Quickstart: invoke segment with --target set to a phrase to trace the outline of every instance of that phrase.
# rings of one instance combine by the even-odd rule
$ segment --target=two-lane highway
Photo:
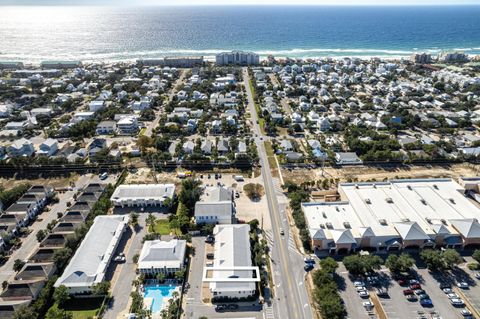
[[[286,222],[285,211],[280,210],[274,183],[272,176],[263,141],[266,137],[262,135],[261,131],[257,122],[258,118],[256,112],[252,93],[250,88],[248,71],[245,67],[243,70],[243,79],[246,90],[248,102],[248,106],[251,114],[253,128],[255,136],[259,136],[255,140],[257,146],[265,189],[269,210],[272,228],[273,242],[271,246],[272,256],[272,268],[275,287],[275,299],[273,303],[274,307],[275,318],[284,319],[304,318],[309,319],[313,317],[308,301],[308,296],[303,283],[303,277],[299,270],[303,271],[301,260],[301,255],[297,252],[293,253],[297,255],[292,256],[289,251],[289,241],[290,231],[288,222]],[[280,234],[281,227],[285,230],[285,235]]]

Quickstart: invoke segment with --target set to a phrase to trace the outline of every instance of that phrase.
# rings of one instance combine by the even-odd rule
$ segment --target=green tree
[[[388,256],[386,260],[385,265],[392,273],[396,273],[407,272],[415,263],[414,259],[408,254],[404,253],[403,252],[400,256],[394,255],[392,254]]]
[[[453,249],[446,249],[442,254],[443,259],[446,266],[446,267],[450,268],[463,262],[463,259],[457,251]]]
[[[156,217],[151,213],[149,213],[146,219],[146,224],[150,232],[153,232],[154,230],[154,226],[156,222]]]
[[[18,272],[22,269],[25,264],[25,262],[19,259],[16,259],[14,262],[13,266],[13,270],[16,272]]]
[[[36,238],[38,242],[42,242],[45,238],[47,236],[47,232],[44,230],[39,230],[36,235]]]
[[[200,198],[202,191],[200,187],[200,182],[190,178],[182,181],[182,185],[181,190],[178,197],[180,202],[185,206],[190,214],[192,214],[196,203]]]
[[[93,294],[103,296],[105,296],[109,295],[111,284],[109,281],[103,281],[101,282],[96,284],[91,288],[93,288],[92,290]]]
[[[35,310],[31,307],[27,305],[22,305],[14,312],[13,319],[33,319],[38,318],[38,313],[34,311]]]
[[[54,262],[59,269],[63,269],[66,265],[72,254],[72,250],[70,248],[66,247],[62,248],[55,251],[53,257]]]
[[[477,249],[477,251],[476,249],[472,255],[472,258],[476,261],[480,263],[480,249]]]
[[[366,272],[371,272],[379,269],[383,263],[382,259],[376,255],[361,255],[355,254],[357,255],[351,255],[344,258],[343,262],[348,271],[352,274],[362,274]]]
[[[430,249],[421,250],[420,257],[426,265],[429,270],[432,271],[439,271],[444,269],[445,267],[444,261],[439,251]]]
[[[322,259],[320,261],[320,265],[323,270],[328,273],[334,273],[338,267],[338,263],[332,258],[330,257],[326,257],[328,258]]]
[[[72,319],[73,317],[72,313],[64,311],[64,310],[58,308],[57,305],[52,305],[54,306],[50,307],[46,314],[45,318],[48,319]]]
[[[138,224],[138,222],[139,214],[135,212],[130,212],[129,217],[129,223],[132,227],[136,227]]]
[[[63,307],[65,304],[70,298],[70,296],[69,291],[67,287],[63,285],[58,286],[60,287],[55,288],[54,292],[53,297],[56,303],[61,307]]]

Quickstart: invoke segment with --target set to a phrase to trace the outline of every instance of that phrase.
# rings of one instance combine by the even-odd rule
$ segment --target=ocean
[[[271,54],[277,57],[321,57],[360,56],[398,57],[407,56],[416,51],[436,54],[444,50],[459,50],[469,54],[480,54],[480,6],[356,7],[294,6],[155,7],[82,7],[62,6],[24,7],[0,7],[0,60],[32,62],[47,60],[111,61],[144,58],[155,58],[170,55],[203,55],[209,58],[222,51],[235,49],[256,51],[263,57]]]

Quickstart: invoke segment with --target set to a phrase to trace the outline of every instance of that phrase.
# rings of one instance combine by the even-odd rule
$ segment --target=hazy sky
[[[0,0],[0,5],[90,5],[94,4],[115,5],[227,5],[233,5],[237,4],[248,5],[313,5],[470,5],[475,4],[480,5],[480,0],[226,0],[136,0]]]

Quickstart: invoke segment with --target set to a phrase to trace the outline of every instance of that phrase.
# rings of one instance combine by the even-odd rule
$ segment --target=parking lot
[[[258,200],[253,201],[245,195],[243,188],[246,184],[253,183],[258,183],[263,185],[263,182],[260,177],[252,178],[248,177],[246,174],[240,174],[244,177],[243,181],[234,180],[232,173],[221,174],[215,178],[215,173],[206,173],[202,174],[196,174],[196,177],[202,181],[202,184],[205,188],[205,192],[204,197],[208,196],[208,192],[214,187],[221,185],[227,188],[231,188],[238,197],[235,196],[236,215],[237,219],[247,222],[256,219],[261,220],[262,216],[262,212],[268,214],[268,207],[266,198],[264,195]],[[268,218],[264,218],[264,222],[268,222]],[[208,178],[209,174],[211,178]]]
[[[439,285],[439,281],[435,278],[425,269],[414,269],[411,284],[408,280],[400,285],[398,281],[392,279],[388,269],[383,268],[375,274],[375,281],[370,282],[363,278],[355,278],[348,274],[342,263],[338,270],[340,277],[339,284],[340,292],[345,304],[348,318],[375,318],[383,312],[390,319],[436,318],[450,319],[465,318],[461,313],[461,309],[467,309],[463,306],[453,306],[447,294],[443,292]],[[410,285],[414,283],[416,279],[427,296],[422,296],[420,289],[414,292],[410,302],[404,294],[404,290],[410,289]],[[472,296],[476,302],[480,302],[480,296],[476,289],[480,289],[477,285],[470,288],[472,289],[461,290],[468,296]],[[367,310],[363,303],[371,301],[376,305],[381,307],[381,309]],[[422,306],[418,300],[422,298],[431,299],[433,305],[429,305]],[[377,288],[385,290],[386,294],[377,296]],[[362,284],[367,289],[362,298],[360,292]]]
[[[205,243],[206,237],[192,237],[192,244],[195,250],[195,253],[190,262],[190,266],[188,276],[188,283],[190,288],[187,291],[184,300],[185,318],[197,319],[203,315],[209,318],[263,318],[262,306],[255,302],[234,303],[238,305],[238,310],[226,310],[221,312],[217,312],[214,305],[205,300],[205,288],[202,289],[203,283],[202,284],[203,268],[209,260],[206,256],[206,254],[212,251],[212,245]],[[208,285],[204,286],[208,289]]]

